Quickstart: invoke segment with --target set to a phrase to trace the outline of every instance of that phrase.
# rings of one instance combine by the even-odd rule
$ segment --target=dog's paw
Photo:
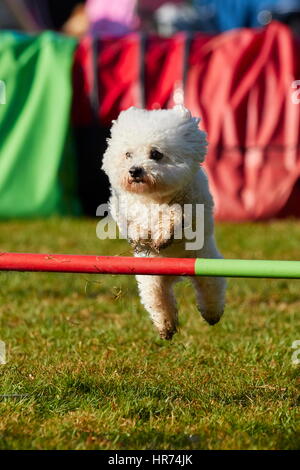
[[[131,246],[132,247],[134,251],[138,251],[140,248],[140,242],[141,241],[137,240],[131,238],[128,238],[128,241]]]
[[[151,243],[154,250],[155,251],[158,253],[163,249],[169,246],[173,241],[173,234],[170,236],[168,233],[166,237],[164,233],[161,233],[159,236],[152,240],[152,243]]]
[[[149,246],[149,241],[140,239],[135,240],[129,238],[128,241],[132,248],[135,253],[146,252],[148,252],[150,247]]]
[[[208,324],[212,326],[218,323],[220,320],[224,312],[224,309],[223,309],[219,311],[213,310],[202,310],[200,311],[201,315]]]
[[[167,340],[171,340],[176,332],[177,332],[177,329],[175,325],[171,325],[168,321],[162,328],[159,328],[159,334],[161,339]]]
[[[176,329],[164,329],[159,332],[160,336],[161,339],[168,340],[172,340],[173,337],[176,332]]]

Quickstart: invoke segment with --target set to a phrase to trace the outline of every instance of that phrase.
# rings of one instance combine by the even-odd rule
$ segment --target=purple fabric
[[[136,0],[112,0],[105,1],[95,0],[87,0],[87,12],[91,25],[91,33],[99,35],[111,35],[115,36],[125,34],[135,29],[136,23],[135,9],[136,5]]]

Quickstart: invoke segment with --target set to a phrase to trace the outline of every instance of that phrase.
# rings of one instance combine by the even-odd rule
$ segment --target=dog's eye
[[[163,154],[159,151],[156,149],[152,149],[150,153],[150,158],[156,161],[157,161],[163,158]]]
[[[129,152],[126,152],[125,156],[127,157],[125,158],[131,158],[132,156],[133,155]]]

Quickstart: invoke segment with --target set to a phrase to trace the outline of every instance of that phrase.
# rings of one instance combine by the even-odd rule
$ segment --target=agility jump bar
[[[13,253],[0,252],[0,271],[41,272],[74,273],[96,274],[157,275],[196,276],[258,278],[289,278],[300,279],[300,261],[253,260],[225,259],[183,258],[130,257],[110,256],[76,255],[48,254]]]

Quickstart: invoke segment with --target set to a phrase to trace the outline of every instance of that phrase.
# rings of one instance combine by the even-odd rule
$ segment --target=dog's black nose
[[[136,178],[141,176],[143,172],[143,168],[134,166],[129,169],[129,173],[131,177]]]

